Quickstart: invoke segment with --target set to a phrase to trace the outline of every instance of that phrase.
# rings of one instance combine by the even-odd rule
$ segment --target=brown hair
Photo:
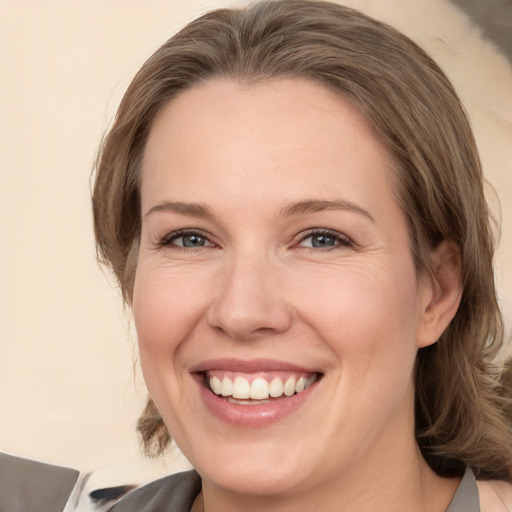
[[[492,265],[494,249],[489,210],[484,197],[482,171],[473,135],[462,105],[446,76],[425,52],[401,33],[352,9],[327,2],[285,0],[258,3],[243,9],[222,9],[205,14],[182,29],[151,56],[132,81],[120,105],[113,125],[105,138],[97,158],[93,203],[96,239],[99,259],[110,266],[119,282],[126,303],[131,304],[141,222],[139,188],[142,155],[154,118],[163,105],[182,91],[213,77],[250,81],[300,77],[313,80],[337,91],[354,104],[393,156],[401,204],[409,222],[412,252],[419,272],[430,272],[430,252],[443,238],[452,240],[461,248],[463,295],[457,314],[438,342],[418,352],[416,372],[416,429],[418,443],[430,464],[439,472],[468,465],[480,476],[499,478],[510,476],[512,468],[512,430],[503,410],[510,407],[508,394],[492,362],[503,340],[502,320],[497,303]],[[147,451],[161,453],[171,438],[151,399],[138,424]]]

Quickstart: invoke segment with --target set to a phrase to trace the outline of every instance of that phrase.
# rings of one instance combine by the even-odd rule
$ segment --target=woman
[[[482,510],[505,510],[512,505],[509,483],[512,467],[508,388],[500,382],[492,361],[502,341],[502,325],[494,288],[492,262],[494,247],[476,147],[464,111],[449,81],[431,59],[404,35],[353,10],[329,3],[292,0],[260,3],[242,10],[220,10],[201,16],[162,46],[133,79],[98,157],[93,202],[98,249],[101,259],[111,266],[134,313],[142,368],[151,398],[138,426],[148,451],[162,451],[172,436],[197,471],[157,481],[125,498],[114,510],[230,511],[235,510],[422,510],[479,511],[478,476]]]

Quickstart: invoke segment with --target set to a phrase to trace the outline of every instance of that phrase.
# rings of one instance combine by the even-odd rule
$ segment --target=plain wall
[[[0,435],[0,450],[84,469],[139,455],[134,425],[146,397],[136,364],[134,330],[113,283],[95,263],[90,206],[90,174],[97,145],[110,123],[123,91],[142,62],[169,36],[190,19],[212,7],[240,4],[236,2],[153,0],[0,0]],[[497,277],[502,305],[509,331],[512,319],[512,70],[510,63],[493,48],[463,14],[445,0],[363,0],[346,2],[397,26],[427,49],[450,75],[470,112],[488,178],[496,189],[502,205],[503,230]]]

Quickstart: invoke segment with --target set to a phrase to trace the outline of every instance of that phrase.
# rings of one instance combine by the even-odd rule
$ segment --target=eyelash
[[[172,244],[173,246],[172,242],[180,238],[183,238],[187,236],[195,236],[206,239],[211,245],[206,246],[209,247],[214,247],[217,245],[210,241],[208,234],[200,230],[194,229],[186,229],[172,232],[163,237],[157,244],[157,248],[161,249]],[[205,246],[193,247],[189,247],[174,245],[174,248],[181,250],[193,250],[200,249]]]
[[[333,240],[338,245],[330,246],[323,248],[302,246],[302,249],[314,251],[327,251],[332,250],[339,246],[344,247],[352,247],[354,244],[348,237],[336,231],[325,229],[314,228],[300,234],[297,238],[297,242],[293,246],[301,248],[300,244],[309,238],[316,236],[324,236]],[[209,244],[212,244],[205,247],[217,247],[217,245],[210,240],[208,233],[195,229],[186,229],[172,232],[163,237],[156,245],[159,250],[172,244],[172,242],[178,239],[188,236],[195,236],[206,239]],[[196,250],[206,246],[189,247],[174,245],[174,248],[180,250]]]
[[[325,251],[332,250],[338,247],[351,247],[355,244],[345,235],[339,232],[327,229],[314,228],[304,233],[301,233],[300,237],[296,245],[301,243],[308,239],[318,235],[333,239],[336,245],[322,249],[313,247],[303,247],[304,249],[308,249],[314,251],[324,250]]]

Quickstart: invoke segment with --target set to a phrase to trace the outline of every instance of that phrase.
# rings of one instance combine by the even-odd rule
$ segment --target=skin
[[[342,511],[346,510],[445,511],[459,481],[438,478],[426,465],[415,442],[413,415],[414,390],[413,371],[417,349],[436,341],[455,313],[460,299],[460,261],[453,243],[442,242],[431,255],[436,271],[433,278],[420,277],[413,264],[406,220],[392,187],[390,156],[355,110],[339,96],[313,82],[295,79],[259,83],[250,86],[227,80],[208,81],[181,94],[161,110],[151,131],[144,156],[141,189],[143,221],[133,303],[142,366],[148,389],[177,443],[203,478],[203,490],[193,510],[219,511]],[[190,369],[204,360],[229,357],[244,360],[270,358],[320,372],[322,376],[301,407],[274,423],[258,428],[230,424],[215,416],[205,405]],[[176,230],[200,230],[199,247],[182,247],[185,240]],[[309,209],[289,207],[312,200],[336,202],[336,207]],[[165,202],[189,203],[207,208],[209,215],[192,208],[161,208]],[[323,247],[313,247],[319,228],[335,232]]]
[[[479,481],[478,485],[481,507],[482,512],[510,512],[512,509],[512,484],[502,481]]]

